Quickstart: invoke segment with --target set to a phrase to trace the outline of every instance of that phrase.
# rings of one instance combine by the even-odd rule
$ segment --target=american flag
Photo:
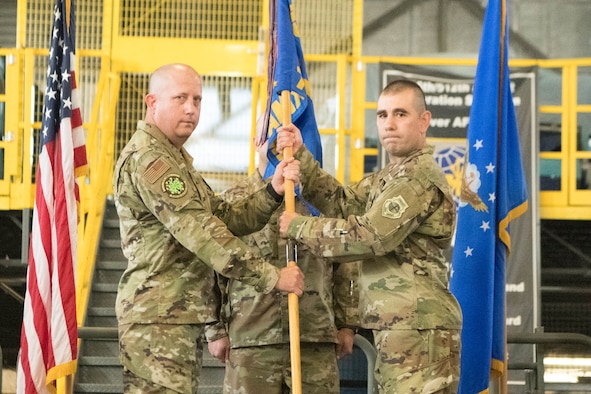
[[[75,274],[79,193],[76,178],[85,174],[87,161],[75,71],[74,8],[73,0],[58,0],[54,9],[54,21],[51,39],[38,163],[36,175],[36,193],[32,227],[20,349],[17,370],[17,393],[47,393],[54,390],[56,379],[73,374],[76,368],[77,348],[77,330]]]

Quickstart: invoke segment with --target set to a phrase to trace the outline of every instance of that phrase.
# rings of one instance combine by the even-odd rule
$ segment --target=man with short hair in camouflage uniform
[[[263,295],[251,286],[233,279],[219,278],[226,306],[222,311],[223,323],[217,327],[209,326],[208,338],[217,340],[209,343],[209,352],[226,363],[224,389],[224,394],[278,394],[289,393],[292,386],[291,370],[288,303],[287,294],[276,291]],[[305,290],[299,300],[299,314],[301,379],[302,391],[307,394],[340,394],[339,373],[337,359],[352,353],[354,330],[358,324],[358,264],[333,264],[311,254],[304,245],[297,251],[297,263],[306,276]],[[261,231],[242,237],[245,242],[260,251],[261,255],[278,267],[286,266],[286,240],[279,238],[277,219],[282,209],[278,209]],[[257,146],[259,162],[258,169],[252,175],[224,192],[222,197],[227,201],[238,200],[260,188],[264,181],[261,175],[265,174],[267,143]],[[295,210],[302,215],[311,215],[309,205],[296,196]]]
[[[137,130],[121,153],[115,167],[113,183],[116,207],[119,216],[123,251],[128,260],[128,265],[120,280],[116,303],[120,343],[120,358],[124,368],[123,379],[125,393],[197,393],[203,348],[201,339],[206,325],[215,322],[220,301],[214,271],[244,281],[260,292],[286,291],[301,295],[303,290],[303,272],[297,267],[278,269],[235,236],[258,230],[265,225],[273,211],[280,206],[284,190],[283,177],[298,182],[299,166],[296,160],[279,163],[272,181],[264,184],[248,198],[230,205],[218,198],[192,166],[192,159],[183,146],[198,124],[202,97],[202,79],[192,67],[181,64],[169,64],[159,68],[151,75],[149,91],[145,98],[147,109],[145,121],[139,121]]]
[[[456,393],[459,376],[461,310],[455,298],[448,289],[448,266],[443,251],[450,246],[455,226],[455,206],[450,188],[443,172],[432,156],[433,148],[426,144],[426,134],[432,114],[426,109],[424,94],[418,84],[408,80],[398,80],[387,85],[379,96],[377,107],[377,125],[380,142],[390,162],[381,170],[348,187],[343,186],[321,169],[307,150],[303,148],[300,132],[292,124],[280,129],[277,150],[292,145],[301,163],[304,196],[330,218],[311,218],[284,211],[280,218],[280,230],[282,234],[308,247],[316,254],[339,261],[363,259],[360,277],[360,309],[362,327],[373,330],[378,355],[374,372],[381,394],[432,393]]]

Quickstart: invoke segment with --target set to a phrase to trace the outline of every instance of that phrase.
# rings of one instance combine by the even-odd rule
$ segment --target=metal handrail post
[[[545,389],[544,374],[545,374],[544,367],[544,357],[545,351],[543,343],[537,343],[533,346],[535,346],[536,362],[537,367],[536,370],[536,393],[543,394],[545,393]],[[543,335],[544,331],[544,327],[539,327],[534,330],[534,333]]]
[[[368,364],[367,373],[367,394],[377,394],[377,385],[375,381],[374,372],[375,365],[377,353],[375,347],[364,337],[357,333],[354,337],[354,345],[358,346],[364,353],[367,359],[367,366]]]
[[[591,349],[591,337],[582,334],[574,333],[563,333],[559,332],[555,333],[551,333],[543,332],[543,329],[536,329],[535,333],[507,333],[507,342],[511,343],[532,344],[536,345],[536,361],[535,359],[536,371],[537,393],[542,394],[545,392],[544,374],[544,346],[540,346],[543,344],[550,344],[554,343],[563,344],[581,344]]]

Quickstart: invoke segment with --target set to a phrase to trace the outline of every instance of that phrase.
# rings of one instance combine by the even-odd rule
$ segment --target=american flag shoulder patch
[[[150,165],[143,174],[145,178],[149,183],[153,184],[165,174],[171,167],[165,160],[159,158]]]

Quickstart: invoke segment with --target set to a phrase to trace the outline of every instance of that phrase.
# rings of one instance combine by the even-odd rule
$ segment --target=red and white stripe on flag
[[[84,133],[80,108],[80,100],[75,76],[74,4],[72,0],[66,5],[63,0],[58,0],[54,10],[54,23],[52,32],[40,145],[40,150],[36,175],[36,190],[29,255],[20,349],[17,367],[17,393],[46,393],[55,391],[55,380],[74,373],[76,369],[77,337],[75,268],[77,248],[78,205],[80,198],[76,177],[83,175],[87,165]],[[68,19],[66,9],[70,12]]]

